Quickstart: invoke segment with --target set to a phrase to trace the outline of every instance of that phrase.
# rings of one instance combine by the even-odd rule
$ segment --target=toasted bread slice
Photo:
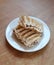
[[[28,47],[32,47],[34,44],[39,42],[42,36],[42,34],[40,33],[38,33],[32,30],[28,29],[25,28],[19,25],[13,30],[13,31],[17,38],[21,40],[21,43],[22,41],[24,45]]]
[[[32,19],[34,18],[30,18],[29,16],[21,16],[20,18],[19,25],[20,25],[28,29],[31,29],[41,33],[42,31],[43,33],[43,27],[42,23],[38,22],[39,21]]]

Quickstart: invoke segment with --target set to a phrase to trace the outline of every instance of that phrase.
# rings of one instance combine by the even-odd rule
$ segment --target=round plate
[[[14,48],[20,51],[27,52],[32,52],[37,51],[45,47],[48,43],[50,39],[50,31],[47,25],[45,24],[47,23],[45,23],[41,20],[35,17],[29,16],[32,18],[38,21],[43,24],[43,29],[44,29],[43,33],[43,37],[41,41],[40,41],[38,45],[35,45],[35,46],[31,48],[27,48],[17,40],[13,33],[13,29],[18,25],[19,18],[16,18],[12,21],[10,23],[7,27],[5,35],[6,35],[6,38],[10,45]]]

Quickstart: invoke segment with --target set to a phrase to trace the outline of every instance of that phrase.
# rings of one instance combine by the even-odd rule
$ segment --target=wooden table
[[[54,0],[0,0],[0,65],[54,65]],[[41,19],[46,22],[49,27],[51,31],[51,38],[48,45],[44,48],[41,50],[37,52],[31,53],[24,53],[16,50],[9,45],[5,38],[5,31],[7,26],[10,22],[10,21],[19,16],[21,16],[22,15],[28,15],[37,17]]]

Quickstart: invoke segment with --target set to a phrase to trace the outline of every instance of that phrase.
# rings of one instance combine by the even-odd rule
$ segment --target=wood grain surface
[[[0,0],[0,65],[54,65],[54,0]],[[31,53],[24,53],[16,50],[9,45],[5,38],[5,31],[7,26],[10,22],[10,21],[19,16],[21,16],[22,15],[28,15],[37,17],[41,19],[46,23],[47,23],[48,27],[49,26],[51,33],[51,38],[48,45],[44,48],[41,50],[37,52]]]

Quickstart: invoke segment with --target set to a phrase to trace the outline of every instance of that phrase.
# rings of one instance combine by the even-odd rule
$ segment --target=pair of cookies
[[[17,38],[21,40],[22,43],[23,41],[23,44],[27,47],[31,47],[35,45],[37,42],[38,44],[41,39],[43,34],[43,25],[39,22],[33,19],[28,16],[21,16],[19,19],[19,24],[18,25],[14,30],[14,34],[15,34]]]

